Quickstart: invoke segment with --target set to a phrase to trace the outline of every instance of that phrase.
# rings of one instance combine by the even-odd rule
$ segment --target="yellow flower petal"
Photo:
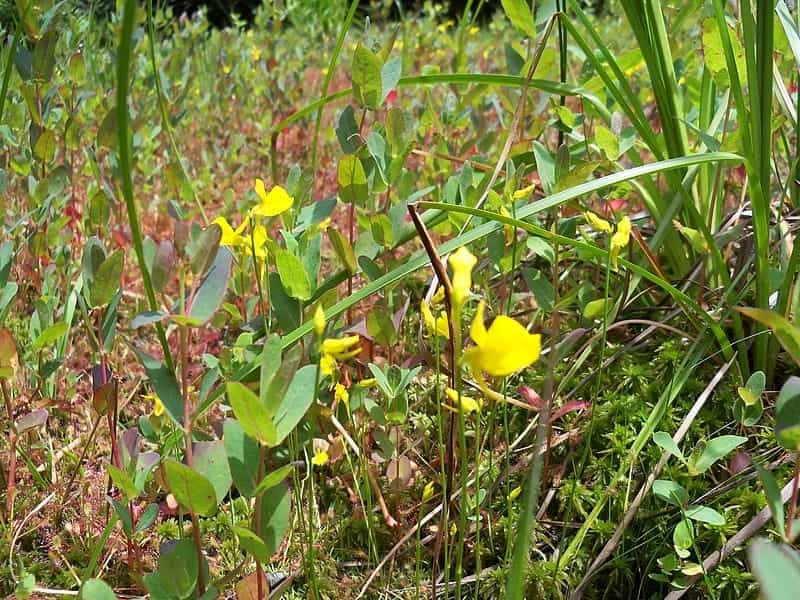
[[[431,335],[439,335],[449,340],[449,326],[447,316],[445,312],[441,311],[439,316],[435,318],[427,302],[423,299],[421,303],[421,311],[426,328]]]
[[[353,347],[358,346],[360,339],[358,335],[354,335],[341,338],[329,338],[324,340],[322,344],[322,353],[333,355],[336,358],[340,358],[341,355],[347,354],[354,350],[361,350]]]
[[[517,199],[522,199],[528,197],[535,189],[535,185],[533,184],[526,187],[516,191],[512,194],[512,198],[516,200]]]
[[[326,325],[326,322],[324,314],[324,310],[321,304],[318,304],[313,317],[313,323],[315,331],[317,336],[321,338],[324,334]]]
[[[368,388],[373,386],[377,383],[375,378],[368,378],[362,380],[357,383],[358,387],[364,388]]]
[[[521,487],[518,486],[511,490],[508,495],[508,500],[512,502],[517,499],[520,495],[522,490],[521,491]]]
[[[343,384],[337,383],[335,386],[334,397],[337,402],[349,405],[349,393],[347,389]]]
[[[335,371],[337,364],[336,359],[332,355],[323,353],[320,360],[320,365],[321,375],[326,376],[332,376]]]
[[[229,223],[222,215],[213,220],[212,223],[220,227],[222,234],[220,242],[220,246],[233,247],[244,245],[244,241],[243,237],[233,230],[232,226]]]
[[[433,497],[434,493],[435,486],[433,481],[426,484],[423,490],[422,497],[422,503],[426,502]]]
[[[464,351],[464,359],[474,371],[481,371],[493,376],[506,376],[527,367],[538,359],[541,351],[541,336],[537,334],[530,334],[523,326],[513,319],[502,315],[495,318],[488,330],[483,326],[484,306],[481,302],[471,327],[471,336],[476,345]]]
[[[587,223],[590,227],[596,231],[610,233],[612,230],[611,224],[607,221],[599,217],[595,214],[586,210],[583,215]]]
[[[323,466],[328,463],[329,459],[329,455],[325,450],[320,450],[315,452],[311,460],[312,464],[319,467]]]
[[[446,388],[445,393],[448,398],[452,403],[454,407],[447,407],[454,411],[459,410],[466,415],[470,414],[473,412],[480,412],[482,408],[483,404],[481,400],[477,400],[467,396],[462,393],[460,397],[457,391],[451,388]]]
[[[456,308],[462,306],[469,296],[472,283],[471,277],[471,273],[478,260],[466,247],[462,246],[456,251],[450,255],[448,261],[453,271],[452,288],[452,302]]]
[[[292,207],[293,199],[283,187],[275,185],[268,194],[264,186],[264,182],[260,179],[256,179],[255,186],[256,192],[260,199],[260,203],[252,209],[252,214],[265,217],[272,217],[278,215]]]

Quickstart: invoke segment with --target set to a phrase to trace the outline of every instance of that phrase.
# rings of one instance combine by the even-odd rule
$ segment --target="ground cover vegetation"
[[[150,1],[105,3],[17,0],[2,3],[3,45],[0,55],[0,392],[3,408],[0,465],[0,593],[17,597],[290,598],[792,598],[800,582],[800,558],[796,553],[800,434],[800,350],[797,222],[800,11],[785,0],[605,2],[601,17],[579,2],[503,0],[489,17],[483,1],[467,1],[458,16],[436,3],[265,2],[249,20],[214,28],[202,9],[189,16]]]

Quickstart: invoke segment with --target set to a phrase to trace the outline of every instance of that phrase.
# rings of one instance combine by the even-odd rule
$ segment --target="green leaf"
[[[337,176],[339,195],[341,201],[347,204],[363,205],[367,201],[368,193],[367,177],[360,159],[354,155],[345,155],[340,159],[337,169]]]
[[[703,473],[710,468],[713,464],[733,450],[747,441],[746,437],[731,435],[725,435],[713,439],[708,442],[697,460],[690,460],[689,465],[689,470],[690,474],[695,475]]]
[[[588,320],[593,320],[598,318],[604,320],[611,308],[613,308],[613,302],[605,298],[601,298],[588,302],[584,308],[583,317]]]
[[[296,372],[277,409],[274,418],[276,437],[275,445],[279,444],[286,438],[302,419],[313,401],[316,375],[316,365],[306,365]]]
[[[283,288],[290,297],[303,301],[310,299],[312,292],[311,283],[301,260],[287,250],[279,250],[275,255],[275,259],[278,272]]]
[[[49,163],[54,159],[57,143],[56,136],[52,130],[43,130],[36,140],[33,149],[34,156],[40,161],[44,163]]]
[[[193,447],[194,469],[208,480],[213,486],[216,498],[221,501],[227,494],[232,482],[232,477],[227,457],[225,445],[221,440],[195,442]]]
[[[773,332],[784,349],[791,357],[797,365],[800,365],[800,329],[781,315],[775,312],[764,309],[737,307],[736,310],[770,328]]]
[[[353,274],[357,273],[358,269],[354,252],[352,247],[349,242],[339,231],[332,227],[328,227],[327,233],[334,251],[342,264],[349,274]]]
[[[684,519],[677,525],[673,531],[673,543],[677,551],[678,550],[687,550],[692,547],[694,538],[694,528],[691,521]]]
[[[784,504],[781,495],[781,490],[773,474],[767,469],[758,463],[754,461],[753,464],[763,485],[767,503],[770,509],[775,527],[782,537],[785,535],[785,527]]]
[[[595,141],[599,147],[609,160],[616,161],[620,155],[620,150],[619,137],[610,130],[602,125],[595,125]]]
[[[134,349],[145,370],[152,388],[162,403],[167,413],[178,426],[182,428],[184,423],[184,408],[181,390],[173,372],[166,367],[163,362],[143,351]]]
[[[111,587],[104,582],[98,579],[88,579],[82,583],[78,596],[79,600],[116,600],[116,596]]]
[[[172,459],[168,459],[163,462],[165,479],[172,493],[180,504],[190,511],[203,516],[209,516],[215,513],[217,509],[217,501],[213,485],[203,476],[189,467]]]
[[[201,325],[207,323],[219,308],[225,296],[232,267],[233,256],[227,248],[219,248],[215,258],[203,281],[197,290],[189,308],[189,315],[195,325]]]
[[[258,481],[258,463],[259,453],[258,444],[255,439],[247,435],[242,428],[240,423],[234,419],[226,419],[223,425],[223,441],[225,446],[229,467],[232,477],[233,483],[242,495],[249,498],[255,496],[255,492]]]
[[[59,322],[52,324],[38,335],[33,344],[34,350],[38,351],[54,343],[65,335],[68,331],[68,324],[64,321],[59,321]]]
[[[291,473],[294,468],[294,465],[288,464],[273,471],[265,476],[256,488],[255,494],[258,495],[263,493],[279,484]]]
[[[300,326],[300,305],[298,301],[288,296],[281,282],[280,276],[274,272],[270,272],[268,277],[269,297],[276,318],[281,329],[290,331],[295,329]]]
[[[280,484],[265,492],[261,499],[261,514],[259,535],[265,544],[267,556],[271,556],[277,551],[290,523],[291,498],[288,486],[284,484]]]
[[[278,439],[277,429],[272,417],[265,406],[254,392],[241,383],[237,382],[228,382],[226,386],[229,402],[244,432],[270,448],[278,445],[282,439]]]
[[[191,258],[191,270],[197,275],[205,274],[208,269],[214,264],[220,247],[220,242],[222,234],[221,228],[216,224],[211,223],[200,235],[192,245],[190,250]]]
[[[237,537],[242,548],[253,556],[257,560],[263,563],[268,562],[269,558],[271,554],[266,544],[261,538],[248,528],[242,526],[236,525],[233,530]]]
[[[161,584],[166,591],[181,599],[190,598],[196,586],[198,574],[198,565],[197,554],[193,542],[190,538],[183,538],[174,543],[168,550],[159,556],[158,567],[158,575]]]
[[[351,75],[354,95],[359,104],[366,108],[376,109],[380,106],[382,90],[381,64],[376,54],[359,43],[354,52]]]
[[[715,510],[709,507],[693,505],[687,508],[685,512],[686,517],[695,521],[706,523],[713,526],[723,526],[726,522],[725,517]]]
[[[658,497],[670,504],[680,507],[685,506],[688,502],[688,495],[686,491],[682,486],[675,482],[670,480],[656,480],[653,485],[653,493]]]
[[[402,73],[402,58],[398,56],[386,61],[381,68],[381,88],[382,86],[381,102],[385,101],[389,93],[396,88]]]
[[[127,501],[138,496],[140,492],[137,488],[133,480],[129,474],[113,465],[108,465],[108,470],[114,485],[118,488]]]
[[[766,600],[795,600],[797,596],[797,591],[800,587],[800,557],[795,550],[786,545],[773,543],[763,539],[755,539],[748,549],[748,556],[753,573],[760,585],[762,597]]]
[[[505,13],[514,26],[528,37],[532,39],[536,37],[536,26],[530,6],[525,0],[501,0],[502,5]]]
[[[652,437],[654,442],[665,451],[674,456],[678,457],[681,461],[685,461],[685,457],[680,449],[669,434],[663,431],[658,431],[653,433]]]
[[[124,265],[124,254],[122,250],[117,250],[106,258],[98,267],[89,286],[89,296],[90,302],[93,307],[103,306],[109,303],[120,286],[120,281]]]

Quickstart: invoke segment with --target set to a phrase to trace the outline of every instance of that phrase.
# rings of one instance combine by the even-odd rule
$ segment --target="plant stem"
[[[558,306],[559,244],[554,243],[553,282],[554,294],[551,331],[551,344],[547,374],[544,384],[541,407],[533,450],[534,454],[530,472],[524,494],[523,506],[521,512],[513,551],[512,562],[507,579],[506,600],[522,600],[526,581],[533,522],[537,511],[544,456],[543,450],[547,442],[550,415],[554,391],[555,369],[557,365],[557,346],[560,317]]]
[[[6,514],[10,522],[13,518],[13,506],[15,493],[16,479],[16,459],[17,433],[13,418],[13,408],[6,378],[1,378],[0,382],[8,420],[9,458],[9,463],[6,482]]]
[[[792,537],[792,530],[797,511],[798,493],[800,486],[800,458],[797,458],[795,462],[795,466],[793,478],[792,494],[789,504],[786,525],[785,538],[791,541]]]

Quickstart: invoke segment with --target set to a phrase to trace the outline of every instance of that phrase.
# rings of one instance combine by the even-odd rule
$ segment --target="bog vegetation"
[[[434,3],[264,2],[251,22],[213,28],[202,11],[185,16],[150,1],[118,0],[114,11],[77,1],[17,0],[0,3],[4,41],[0,55],[0,405],[0,593],[17,597],[288,598],[756,598],[793,598],[800,585],[798,486],[800,479],[800,349],[798,264],[800,10],[785,0],[608,1],[601,16],[574,0],[502,0],[494,16],[475,18],[484,3],[468,1],[460,18]]]

